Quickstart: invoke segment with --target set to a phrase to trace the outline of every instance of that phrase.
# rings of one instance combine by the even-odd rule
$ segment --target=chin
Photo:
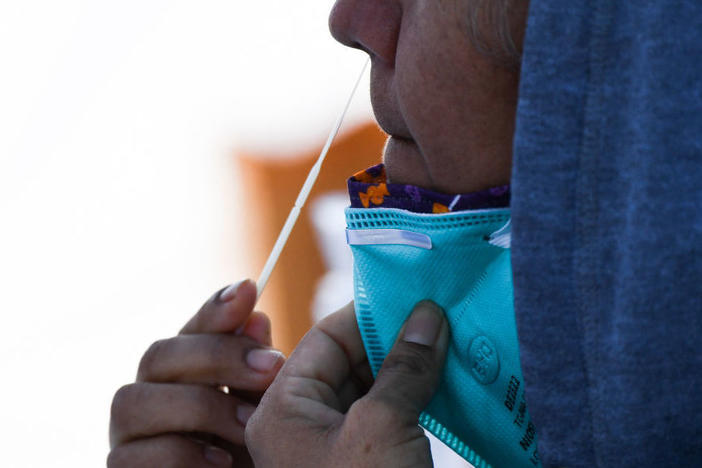
[[[413,140],[390,136],[385,145],[383,156],[383,161],[385,165],[388,182],[396,184],[405,184],[431,188],[432,185],[426,162],[417,144]]]

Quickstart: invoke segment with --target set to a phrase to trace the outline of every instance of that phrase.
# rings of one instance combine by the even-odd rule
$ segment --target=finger
[[[280,378],[273,385],[284,388],[289,381],[311,383],[307,386],[296,385],[291,387],[301,396],[317,401],[343,412],[350,402],[359,397],[370,385],[372,378],[354,312],[352,303],[329,316],[315,326],[298,345],[286,364],[281,370]]]
[[[108,456],[107,468],[151,468],[156,466],[165,468],[214,467],[232,467],[232,457],[228,452],[216,447],[196,442],[183,435],[165,434],[160,436],[137,440],[114,448]]]
[[[364,399],[381,403],[402,417],[406,417],[408,422],[415,424],[420,413],[430,401],[438,385],[448,345],[449,329],[442,309],[429,300],[418,303],[401,331],[395,345],[385,359],[374,384]]]
[[[199,443],[206,445],[225,450],[234,459],[236,468],[253,468],[253,462],[251,459],[250,454],[246,445],[236,445],[231,443],[211,434],[203,433],[193,433],[191,434],[187,434],[188,437]]]
[[[137,382],[207,384],[212,386],[225,385],[237,390],[262,391],[267,388],[284,362],[284,356],[280,351],[262,347],[251,338],[224,334],[211,334],[207,335],[184,335],[155,342],[142,357],[137,375]]]
[[[267,315],[261,312],[254,311],[246,323],[241,333],[244,336],[248,336],[264,346],[272,346],[271,329],[271,322]]]
[[[248,279],[224,288],[213,295],[208,300],[181,330],[179,334],[214,333],[222,333],[233,332],[246,323],[255,305],[257,292],[255,283]]]
[[[112,405],[110,425],[110,440],[113,447],[138,439],[151,437],[166,433],[208,433],[232,444],[243,445],[245,424],[254,410],[252,406],[231,395],[227,395],[213,388],[195,385],[141,383],[124,386],[116,393]]]

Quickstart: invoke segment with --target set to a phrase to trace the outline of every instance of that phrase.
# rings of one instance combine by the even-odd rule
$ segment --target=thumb
[[[422,301],[415,306],[409,318],[401,330],[394,346],[387,356],[367,397],[387,405],[396,415],[408,418],[408,422],[416,424],[419,415],[431,399],[439,383],[448,344],[449,332],[448,325],[441,307],[430,301]]]

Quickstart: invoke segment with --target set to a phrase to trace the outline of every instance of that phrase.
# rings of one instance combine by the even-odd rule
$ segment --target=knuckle
[[[366,415],[371,414],[377,417],[381,420],[392,419],[396,412],[390,402],[376,396],[370,396],[354,403],[354,412],[362,418]]]
[[[210,335],[206,342],[205,351],[208,362],[215,364],[215,363],[220,364],[225,358],[227,361],[231,358],[231,354],[227,352],[229,337],[225,335]],[[217,369],[222,366],[216,365]]]
[[[131,464],[125,455],[125,451],[118,447],[109,452],[106,464],[108,468],[118,468],[130,466]]]
[[[160,339],[150,345],[150,346],[141,358],[138,368],[137,376],[137,380],[147,380],[156,366],[159,360],[159,356],[163,354],[164,350],[172,339]]]
[[[265,436],[264,432],[266,425],[262,420],[262,416],[260,411],[256,411],[247,422],[245,427],[244,436],[246,446],[252,453],[259,449],[261,444],[266,442],[268,440],[275,440]]]
[[[234,337],[225,335],[208,335],[202,344],[202,351],[204,354],[204,360],[209,367],[208,372],[221,383],[233,384],[240,379],[242,371],[236,372],[237,366],[232,365],[232,357],[236,361],[241,359],[234,346],[238,337]]]
[[[201,386],[194,386],[188,390],[188,394],[184,396],[188,401],[189,413],[187,419],[182,422],[183,426],[189,432],[211,431],[213,433],[223,434],[232,432],[237,425],[236,410],[236,405],[231,404],[217,392],[214,392],[209,388]]]
[[[355,402],[350,409],[348,414],[353,418],[359,420],[355,422],[368,428],[367,435],[373,437],[377,436],[376,431],[385,432],[387,427],[396,428],[402,422],[394,406],[394,402],[386,400],[381,396],[373,395],[369,395],[364,398]],[[373,423],[369,424],[369,414],[372,419]]]
[[[147,439],[142,439],[122,445],[116,447],[110,451],[107,457],[107,468],[133,468],[137,466],[158,466],[164,468],[190,468],[205,465],[204,459],[198,445],[194,442],[190,441],[179,435],[161,435]]]
[[[134,384],[129,384],[123,386],[117,390],[113,399],[111,407],[111,417],[113,424],[118,425],[119,426],[124,419],[125,413],[128,413],[133,403]]]
[[[110,411],[110,438],[113,446],[120,442],[123,436],[130,431],[134,425],[135,415],[139,414],[144,411],[144,406],[146,404],[145,392],[149,389],[145,384],[134,383],[125,385],[118,389],[113,398]]]
[[[256,408],[253,414],[248,420],[245,426],[244,436],[247,447],[252,448],[258,448],[264,446],[277,438],[276,434],[280,431],[285,432],[284,426],[287,426],[288,420],[283,416],[286,412],[281,408],[285,408],[277,398],[271,398],[271,395],[266,394]]]
[[[386,357],[380,372],[398,374],[410,377],[420,376],[433,371],[433,363],[426,350],[418,348],[420,346],[408,346],[400,352],[391,353]]]
[[[260,425],[257,418],[254,413],[247,422],[245,428],[245,439],[248,446],[250,441],[253,445],[259,439],[260,429]]]

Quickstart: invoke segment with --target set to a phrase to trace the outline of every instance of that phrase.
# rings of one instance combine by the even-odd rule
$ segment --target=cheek
[[[484,184],[498,185],[504,183],[503,169],[509,166],[518,80],[519,75],[500,66],[491,58],[478,52],[469,38],[466,21],[461,22],[459,13],[444,10],[434,1],[417,0],[405,11],[397,46],[392,93],[403,120],[417,147],[417,155],[422,162],[430,180],[430,188],[449,193],[458,193],[483,188]]]
[[[422,150],[426,157],[436,158],[449,147],[458,144],[464,127],[470,119],[471,90],[475,65],[470,62],[471,47],[467,39],[462,37],[456,23],[430,23],[431,17],[425,17],[417,21],[411,21],[400,36],[396,58],[395,87],[399,108],[412,135]],[[447,31],[447,27],[454,27],[455,31]]]

